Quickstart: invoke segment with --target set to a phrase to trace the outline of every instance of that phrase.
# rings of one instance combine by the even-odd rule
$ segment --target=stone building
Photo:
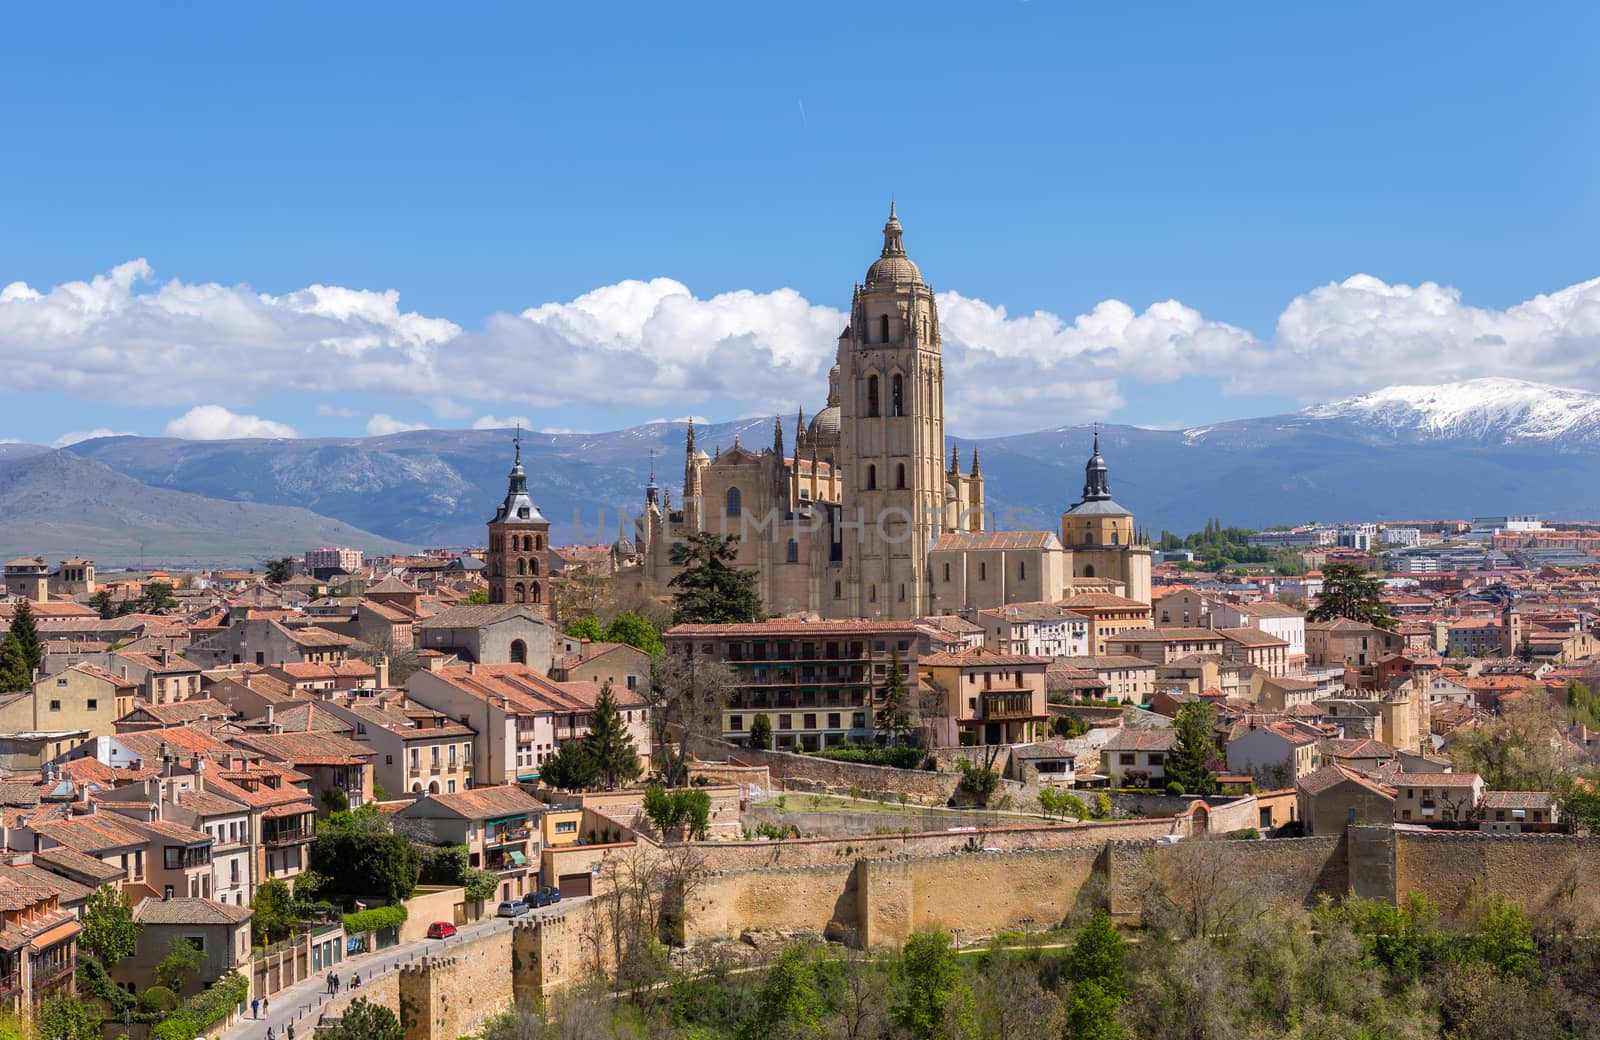
[[[686,438],[683,496],[677,511],[651,477],[632,547],[623,544],[613,554],[624,580],[647,595],[664,595],[675,571],[670,544],[685,535],[704,531],[738,536],[737,563],[756,572],[758,592],[769,614],[813,613],[829,619],[905,620],[969,608],[1061,599],[1085,588],[1111,589],[1148,605],[1150,549],[1129,512],[1112,501],[1097,436],[1081,500],[1061,515],[1061,532],[1014,532],[986,536],[984,479],[976,449],[967,473],[954,449],[946,463],[943,416],[944,378],[936,296],[904,249],[902,227],[892,207],[879,256],[853,291],[849,323],[839,336],[825,407],[806,426],[801,415],[795,423],[792,455],[777,421],[770,448],[754,449],[739,443],[714,457],[696,447],[692,424]],[[495,555],[496,527],[491,523],[491,561]]]
[[[546,594],[549,521],[542,516],[529,494],[527,476],[520,459],[520,431],[517,437],[514,464],[508,476],[508,493],[489,524],[489,544],[486,562],[490,604],[530,604],[543,614]]]

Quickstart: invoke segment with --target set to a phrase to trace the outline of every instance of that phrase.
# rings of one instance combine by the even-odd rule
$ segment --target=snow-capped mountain
[[[1567,449],[1600,444],[1600,394],[1509,378],[1487,378],[1430,386],[1394,386],[1333,403],[1314,406],[1297,414],[1311,420],[1355,420],[1375,432],[1439,440],[1472,440],[1507,443],[1536,441]]]

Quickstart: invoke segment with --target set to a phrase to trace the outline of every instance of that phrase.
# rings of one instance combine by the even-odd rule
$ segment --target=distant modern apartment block
[[[304,555],[303,567],[307,574],[317,575],[321,572],[342,571],[348,574],[353,574],[363,566],[365,556],[361,550],[344,547],[334,547],[330,546],[307,550]]]

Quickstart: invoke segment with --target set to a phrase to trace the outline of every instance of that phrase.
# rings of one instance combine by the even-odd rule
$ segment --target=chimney
[[[163,645],[160,652],[160,661],[163,666],[170,664],[170,658],[171,654],[169,646]]]
[[[375,684],[378,689],[386,689],[389,685],[389,657],[385,654],[379,654],[375,666],[376,675]]]
[[[264,720],[269,730],[273,727],[275,720],[275,710],[273,705],[269,704],[265,708]]]

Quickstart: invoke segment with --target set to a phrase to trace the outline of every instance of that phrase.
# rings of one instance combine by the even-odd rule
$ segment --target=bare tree
[[[649,695],[651,702],[652,745],[655,750],[657,768],[669,788],[687,784],[687,758],[696,738],[720,739],[722,735],[722,711],[737,683],[735,674],[726,663],[697,661],[693,656],[668,654],[653,660]]]
[[[1037,966],[1023,955],[996,950],[974,980],[975,1018],[980,1036],[1010,1040],[1052,1040],[1061,1036],[1065,1021],[1065,1010],[1057,994],[1041,985]]]
[[[1143,895],[1144,923],[1169,930],[1183,938],[1209,939],[1229,934],[1246,922],[1259,918],[1269,907],[1260,892],[1258,880],[1242,869],[1226,841],[1220,837],[1209,836],[1185,840],[1174,846],[1151,850],[1151,880]]]
[[[840,964],[841,975],[837,995],[836,1014],[830,1025],[829,1033],[833,1040],[875,1040],[889,1033],[889,990],[888,979],[882,966],[862,950],[849,947],[842,956]]]
[[[637,991],[657,981],[667,972],[667,953],[663,937],[680,937],[683,907],[698,890],[702,859],[694,850],[681,846],[656,849],[640,841],[628,850],[608,856],[601,864],[595,898],[593,956],[597,963],[604,952],[614,967],[617,982]]]

